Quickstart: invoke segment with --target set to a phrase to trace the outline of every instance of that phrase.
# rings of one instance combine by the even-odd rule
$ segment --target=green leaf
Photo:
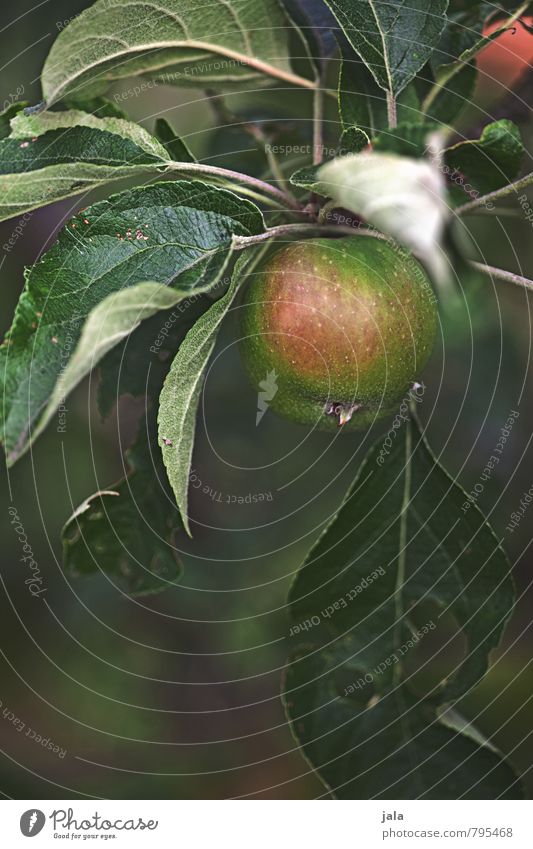
[[[147,282],[123,289],[111,294],[98,304],[89,314],[85,322],[78,344],[65,369],[61,372],[48,403],[32,433],[32,439],[36,439],[44,429],[63,400],[115,345],[131,335],[143,320],[162,310],[168,309],[190,296],[191,288],[179,289],[179,278],[177,283],[171,288],[164,284]],[[208,291],[215,286],[225,266],[225,262],[217,270],[217,275],[199,273],[194,290],[196,295]]]
[[[338,28],[334,17],[323,0],[282,0],[282,4],[291,20],[299,30],[308,49],[309,58],[319,73],[325,70],[328,58],[337,50],[337,41],[335,32]]]
[[[296,735],[314,766],[342,798],[413,798],[422,795],[428,798],[494,798],[498,794],[514,796],[512,772],[492,753],[443,727],[436,712],[438,705],[457,699],[477,683],[487,671],[490,651],[498,645],[515,598],[506,555],[480,511],[436,461],[415,422],[410,419],[371,449],[343,505],[301,567],[290,593],[291,634],[296,644],[287,681],[287,705]],[[435,688],[429,699],[416,698],[404,665],[409,651],[436,629],[442,615],[452,616],[465,639],[465,655],[454,671]],[[472,762],[467,769],[463,761],[471,756]]]
[[[477,78],[477,70],[474,62],[461,66],[448,80],[445,84],[440,84],[438,80],[445,78],[447,66],[442,66],[437,73],[437,84],[430,91],[431,99],[427,98],[422,107],[422,112],[431,120],[447,125],[451,124],[465,108],[470,104],[475,90]]]
[[[264,251],[264,247],[248,250],[236,263],[231,283],[227,293],[202,316],[188,333],[173,362],[161,393],[158,418],[159,443],[167,472],[186,531],[191,536],[188,515],[188,496],[189,478],[195,431],[197,410],[202,389],[205,372],[216,341],[221,324],[228,312],[241,285],[244,277],[259,260]]]
[[[126,112],[120,108],[117,104],[105,97],[101,96],[97,96],[90,98],[80,98],[67,96],[53,108],[57,111],[63,111],[74,110],[92,114],[100,118],[116,118],[128,120]]]
[[[354,126],[363,129],[371,139],[388,126],[387,103],[383,90],[377,85],[372,75],[361,61],[345,55],[343,58],[339,78],[338,96],[340,117],[345,130]],[[418,119],[420,103],[413,83],[402,91],[397,100],[397,119],[399,123],[411,123]]]
[[[358,692],[354,686],[361,677],[361,670],[356,661],[346,662],[346,647],[338,654],[336,644],[319,652],[308,650],[294,655],[286,675],[284,701],[293,732],[305,755],[333,796],[343,800],[368,799],[523,799],[521,782],[509,764],[491,747],[475,741],[476,734],[451,728],[430,702],[418,700],[404,687],[400,686],[376,698],[362,692],[359,700],[352,695]]]
[[[484,193],[494,191],[510,183],[519,173],[524,155],[524,148],[519,128],[509,120],[504,119],[488,125],[483,129],[480,139],[462,142],[445,150],[445,161],[448,166],[461,172],[477,192]]]
[[[436,461],[415,422],[407,422],[396,434],[391,447],[380,441],[371,449],[343,506],[302,567],[291,591],[291,617],[295,623],[318,614],[359,584],[361,579],[380,567],[386,571],[368,590],[332,614],[326,624],[327,634],[337,636],[350,632],[349,644],[365,672],[396,652],[410,634],[409,617],[411,608],[423,601],[430,601],[454,617],[466,640],[466,656],[452,680],[446,684],[442,698],[456,699],[477,683],[487,670],[489,652],[498,645],[506,621],[512,610],[514,594],[506,556],[480,510],[474,505],[464,510],[466,495]],[[377,687],[380,691],[392,682],[394,666],[380,674]]]
[[[396,98],[428,60],[434,47],[438,42],[445,25],[448,0],[393,0],[377,3],[373,0],[326,0],[351,45],[371,72],[378,86]]]
[[[176,135],[170,124],[165,119],[157,118],[155,124],[155,135],[164,147],[169,157],[176,162],[195,162],[197,161],[186,144],[180,137]]]
[[[208,294],[193,294],[174,308],[145,319],[132,333],[108,352],[101,360],[98,368],[99,378],[97,397],[98,410],[103,419],[108,417],[121,396],[128,395],[134,398],[140,398],[149,395],[157,403],[162,386],[173,357],[188,331],[212,303],[216,293],[220,294],[230,281],[225,276],[218,279]],[[217,274],[214,269],[206,269],[205,279]]]
[[[172,359],[185,336],[209,301],[207,297],[195,294],[185,302],[148,317],[101,360],[98,400],[102,415],[107,415],[119,396],[125,393],[145,397],[144,412],[133,447],[125,453],[130,471],[124,480],[92,496],[79,508],[67,523],[63,531],[64,569],[71,578],[102,572],[125,593],[135,595],[162,590],[179,578],[181,567],[175,548],[175,536],[183,531],[157,443],[157,401]],[[154,290],[160,305],[173,298],[172,288]],[[147,284],[140,284],[133,289],[140,293]]]
[[[358,153],[367,148],[370,143],[370,139],[364,130],[354,126],[346,129],[342,132],[339,144],[338,155],[342,156],[353,153]]]
[[[455,61],[439,66],[435,73],[436,78],[435,83],[428,93],[422,105],[423,112],[437,120],[447,120],[442,116],[442,112],[450,113],[452,106],[457,104],[457,94],[466,98],[475,78],[476,70],[472,66],[467,73],[467,67],[471,66],[480,51],[506,31],[513,27],[518,18],[527,11],[531,3],[527,2],[522,4],[506,17],[498,28],[486,36],[480,36],[474,43],[461,53]],[[444,99],[439,106],[438,101],[444,94]],[[461,76],[461,80],[456,80],[457,76]],[[450,93],[453,97],[450,102]],[[439,110],[441,115],[437,114]]]
[[[44,96],[49,105],[73,91],[78,94],[85,89],[92,95],[104,92],[112,81],[142,74],[148,74],[165,82],[178,85],[191,84],[197,87],[231,82],[256,84],[271,76],[291,83],[312,87],[312,83],[293,74],[290,67],[288,40],[290,31],[287,20],[277,0],[264,0],[260,3],[251,3],[246,0],[214,0],[208,5],[200,5],[194,0],[162,0],[158,3],[147,2],[142,5],[122,0],[100,0],[76,17],[58,36],[45,63],[42,78]]]
[[[319,177],[318,173],[320,166],[306,166],[293,173],[290,178],[290,184],[324,194],[324,187],[322,182]]]
[[[383,131],[379,134],[374,141],[373,146],[375,151],[382,152],[395,153],[402,156],[408,156],[416,158],[421,158],[427,155],[428,141],[429,136],[439,128],[435,125],[429,124],[400,124],[395,128]]]
[[[63,567],[70,579],[103,572],[123,592],[134,597],[160,592],[178,581],[182,572],[182,566],[176,550],[175,535],[181,528],[178,515],[169,492],[164,470],[158,462],[157,446],[148,441],[142,428],[134,445],[126,454],[130,468],[128,475],[109,490],[97,492],[78,507],[63,528]]]
[[[10,124],[12,119],[20,112],[29,105],[27,101],[18,101],[12,103],[8,106],[5,109],[0,115],[0,140],[5,138],[10,134],[11,130]]]
[[[114,117],[104,118],[99,118],[89,113],[76,110],[52,111],[35,114],[20,113],[11,120],[11,139],[23,141],[39,139],[49,132],[61,130],[68,136],[68,132],[74,129],[85,128],[110,133],[117,136],[124,141],[133,143],[136,147],[158,159],[168,160],[164,147],[152,136],[138,124]],[[80,151],[71,150],[68,159],[72,160],[78,158],[83,160],[88,158],[83,150],[80,157]]]
[[[84,322],[94,308],[108,295],[147,280],[177,286],[183,292],[194,293],[197,286],[206,287],[206,268],[212,270],[225,262],[235,235],[247,236],[263,231],[263,219],[257,207],[229,191],[195,181],[176,181],[156,184],[121,193],[78,214],[61,232],[57,242],[29,272],[12,327],[0,351],[0,372],[3,377],[3,439],[9,463],[13,463],[28,448],[32,429],[38,428],[39,421],[77,345]]]
[[[20,113],[11,120],[11,135],[0,141],[0,178],[2,189],[0,204],[0,221],[114,180],[166,168],[170,160],[165,148],[153,137],[137,124],[115,118],[99,118],[87,113],[70,110],[61,112],[49,112],[27,116]]]
[[[456,12],[456,4],[451,0],[448,9],[446,25],[439,41],[430,59],[431,67],[435,70],[440,67],[458,59],[461,54],[475,44],[482,34],[483,25],[488,14],[486,2],[471,3],[467,4],[467,8],[462,8]]]

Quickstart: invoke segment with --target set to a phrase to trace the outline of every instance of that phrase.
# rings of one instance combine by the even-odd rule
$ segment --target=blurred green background
[[[193,464],[198,479],[220,497],[197,490],[192,493],[193,541],[178,539],[186,568],[181,584],[156,597],[128,600],[103,577],[69,583],[61,571],[60,530],[76,506],[96,490],[107,488],[123,475],[121,449],[131,440],[143,404],[126,399],[106,423],[101,421],[95,406],[96,378],[84,382],[68,400],[67,430],[58,435],[54,422],[34,448],[7,474],[3,465],[0,715],[0,791],[9,798],[105,797],[116,798],[312,798],[325,792],[297,750],[285,721],[279,697],[280,680],[287,652],[285,600],[292,574],[344,494],[369,444],[385,429],[339,438],[305,432],[268,414],[255,428],[256,396],[239,366],[233,314],[223,331],[207,380]],[[462,709],[525,774],[531,796],[533,781],[526,776],[533,759],[532,669],[530,515],[511,535],[505,529],[523,494],[533,483],[530,298],[524,290],[488,279],[466,280],[455,305],[442,315],[441,338],[424,378],[427,389],[420,413],[435,452],[468,491],[477,483],[512,409],[520,412],[500,463],[478,499],[511,557],[520,601],[486,681],[463,700]],[[150,130],[157,115],[166,117],[202,160],[261,174],[265,164],[248,136],[237,129],[222,131],[204,92],[157,86],[119,105]],[[50,46],[67,19],[90,4],[76,0],[34,3],[24,1],[5,14],[0,35],[2,66],[0,99],[40,100],[39,73]],[[1,333],[8,329],[23,282],[23,269],[44,251],[65,219],[105,191],[68,200],[35,213],[11,252],[0,252]],[[466,222],[485,261],[533,277],[532,224],[520,218],[487,216]],[[283,88],[231,95],[227,106],[249,116],[266,115],[283,127],[279,142],[309,142],[308,95]],[[32,598],[25,587],[20,547],[6,511],[14,504],[47,585],[46,602]],[[482,83],[466,123],[491,115],[506,91],[487,78]],[[261,503],[227,503],[227,496],[269,493],[272,499]],[[66,752],[62,758],[25,733],[28,727]],[[334,148],[339,130],[332,112],[326,128]],[[7,241],[17,221],[0,224],[0,246]],[[531,152],[531,124],[520,124]]]

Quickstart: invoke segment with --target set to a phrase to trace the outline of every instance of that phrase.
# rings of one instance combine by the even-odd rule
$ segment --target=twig
[[[397,108],[396,99],[394,95],[391,91],[387,91],[387,112],[389,129],[393,129],[397,127]]]
[[[321,77],[317,77],[316,86],[313,96],[313,165],[320,165],[323,157],[323,129],[324,107],[324,96],[323,81]]]
[[[367,228],[357,228],[339,225],[321,225],[317,223],[284,224],[269,228],[262,233],[249,236],[235,236],[233,239],[233,245],[236,250],[244,249],[255,244],[260,243],[273,238],[283,237],[290,238],[294,236],[301,236],[305,238],[310,238],[316,235],[333,235],[366,236],[378,238],[385,238],[380,234]]]
[[[512,283],[523,288],[528,289],[533,291],[533,281],[515,273],[481,263],[471,261],[470,265],[482,273],[497,279]]]
[[[173,171],[180,172],[184,174],[198,174],[213,177],[224,181],[235,182],[249,186],[257,191],[261,194],[269,195],[277,199],[280,204],[292,210],[302,212],[302,207],[294,198],[289,196],[280,189],[257,178],[228,169],[215,166],[206,165],[201,163],[190,163],[172,162],[167,165],[167,171]]]
[[[217,119],[221,125],[239,127],[261,145],[269,166],[272,175],[282,190],[291,197],[296,200],[288,185],[284,174],[277,158],[273,152],[270,143],[270,139],[259,124],[252,121],[243,120],[228,108],[222,96],[217,92],[211,89],[206,89],[206,94]]]
[[[532,172],[518,180],[490,193],[478,198],[455,209],[455,214],[462,215],[471,212],[481,206],[487,206],[487,204],[521,190],[533,183],[533,172]]]

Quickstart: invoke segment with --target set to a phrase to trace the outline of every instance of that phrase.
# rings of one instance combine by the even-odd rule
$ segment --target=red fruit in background
[[[496,80],[506,87],[510,89],[525,72],[533,66],[533,35],[518,21],[515,26],[505,33],[498,37],[479,54],[477,64],[483,86],[488,87],[492,81]],[[501,26],[501,22],[490,23],[484,31],[485,36]],[[526,24],[533,27],[533,18],[527,17],[523,19]]]

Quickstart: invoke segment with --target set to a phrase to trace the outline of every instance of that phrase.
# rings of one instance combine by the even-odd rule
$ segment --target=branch
[[[314,92],[313,99],[313,165],[320,165],[323,157],[323,128],[324,106],[324,101],[323,80],[319,77],[317,80],[317,85]]]
[[[303,223],[299,224],[284,224],[269,228],[262,233],[250,236],[234,236],[232,245],[237,251],[265,241],[271,239],[279,237],[291,238],[293,236],[300,236],[304,238],[311,238],[316,235],[348,235],[353,236],[358,235],[379,238],[385,238],[371,229],[344,226],[332,224],[333,225],[308,224]]]
[[[189,163],[173,162],[168,164],[167,170],[179,172],[185,174],[198,174],[213,177],[220,180],[240,183],[258,191],[260,193],[272,196],[282,205],[292,210],[302,212],[302,207],[294,198],[290,197],[283,191],[257,178],[228,169],[215,166],[206,165],[201,163]]]
[[[533,171],[527,175],[514,182],[507,185],[501,188],[458,207],[454,210],[455,214],[462,215],[477,209],[479,207],[486,206],[494,201],[507,196],[515,192],[517,193],[528,186],[533,183]]]
[[[526,289],[533,290],[533,280],[531,280],[515,273],[494,267],[481,263],[471,261],[470,265],[479,271],[493,278],[509,282]]]

